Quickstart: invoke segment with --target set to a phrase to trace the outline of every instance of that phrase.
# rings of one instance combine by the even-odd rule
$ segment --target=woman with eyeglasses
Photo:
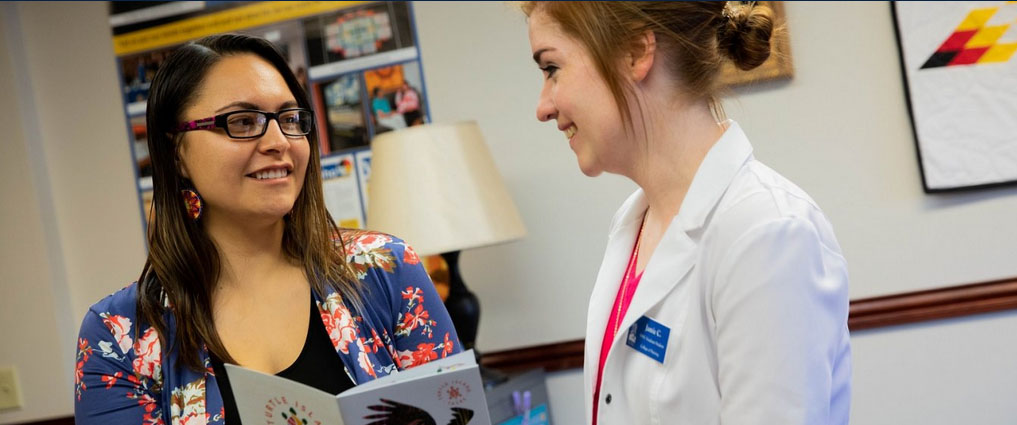
[[[605,255],[589,302],[584,371],[587,424],[726,424],[837,425],[849,422],[851,364],[848,327],[848,270],[831,226],[818,206],[803,190],[754,158],[748,137],[736,122],[723,118],[718,77],[725,62],[745,71],[761,65],[770,54],[770,39],[775,27],[770,9],[741,2],[624,2],[524,2],[533,57],[545,77],[536,110],[539,121],[554,121],[576,155],[581,172],[591,177],[606,172],[625,176],[640,186],[617,211],[611,226]]]
[[[288,378],[336,394],[352,386],[461,351],[460,345],[445,308],[415,253],[405,242],[386,234],[339,229],[324,207],[318,145],[309,100],[284,59],[266,40],[240,35],[210,36],[180,47],[165,61],[152,82],[147,112],[149,150],[153,168],[153,218],[148,230],[148,257],[138,281],[93,305],[81,324],[75,374],[75,419],[78,424],[240,423],[224,362]]]

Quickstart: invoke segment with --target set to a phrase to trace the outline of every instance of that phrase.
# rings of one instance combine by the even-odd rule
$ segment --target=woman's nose
[[[557,117],[557,109],[550,95],[549,85],[545,84],[541,92],[536,110],[537,114],[537,119],[542,122],[550,121]]]
[[[258,147],[263,153],[278,152],[284,152],[288,149],[290,141],[288,137],[282,133],[278,120],[269,120],[265,134],[260,138]]]

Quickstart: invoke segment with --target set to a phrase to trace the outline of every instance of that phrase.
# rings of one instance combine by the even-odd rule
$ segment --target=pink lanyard
[[[635,291],[641,279],[642,273],[636,273],[638,262],[638,253],[641,241],[642,229],[641,225],[636,242],[627,266],[606,327],[599,360],[596,385],[594,393],[593,408],[593,425],[597,423],[598,402],[603,371],[608,353],[629,306],[634,296]]]

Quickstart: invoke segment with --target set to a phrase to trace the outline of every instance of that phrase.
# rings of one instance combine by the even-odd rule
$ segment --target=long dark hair
[[[137,305],[140,318],[155,328],[166,350],[178,349],[180,363],[197,371],[207,367],[199,361],[202,346],[227,363],[234,361],[225,348],[214,325],[211,302],[221,271],[220,252],[199,221],[191,220],[180,191],[194,187],[180,173],[176,127],[181,120],[184,109],[194,101],[208,71],[224,57],[239,54],[253,54],[269,62],[281,75],[301,108],[311,109],[307,96],[283,57],[270,42],[260,38],[234,34],[225,34],[206,37],[181,46],[161,66],[152,82],[147,107],[148,146],[153,170],[153,210],[148,233],[149,254],[138,282],[139,294]],[[356,308],[361,305],[358,281],[346,261],[344,246],[337,226],[325,208],[322,186],[317,133],[313,131],[306,136],[310,145],[310,156],[302,188],[291,211],[284,219],[283,249],[287,255],[301,263],[312,288],[321,294],[329,285]],[[175,322],[175,333],[168,336],[166,319],[171,316]]]

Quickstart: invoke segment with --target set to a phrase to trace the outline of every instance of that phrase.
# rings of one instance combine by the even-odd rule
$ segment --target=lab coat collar
[[[751,158],[752,148],[746,136],[738,124],[730,119],[724,122],[728,128],[707,154],[701,164],[683,201],[676,219],[672,224],[678,224],[683,230],[690,231],[702,227],[735,176],[744,164]]]
[[[730,119],[724,122],[728,127],[721,137],[708,152],[698,169],[673,224],[686,231],[694,230],[703,226],[706,220],[738,171],[751,157],[753,150],[746,135],[735,121]],[[610,236],[624,235],[635,231],[638,227],[648,206],[644,191],[639,187],[623,204],[616,216]]]

